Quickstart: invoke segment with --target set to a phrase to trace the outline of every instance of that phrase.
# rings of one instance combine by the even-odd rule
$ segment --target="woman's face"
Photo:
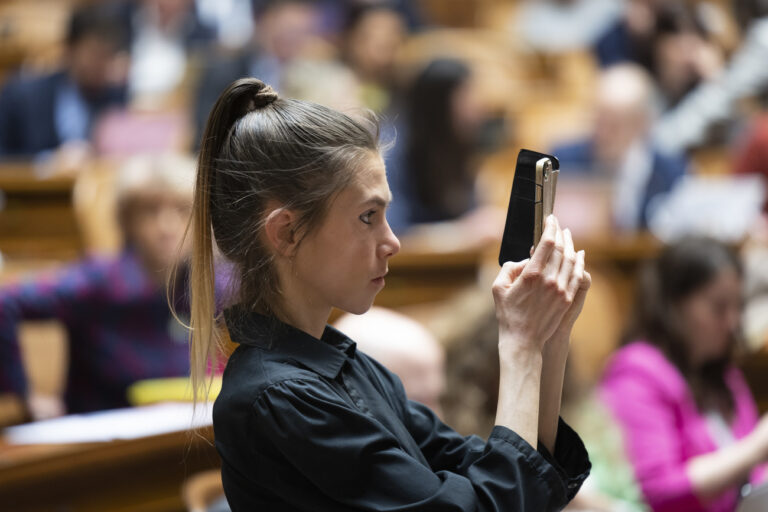
[[[385,212],[391,198],[382,157],[377,152],[368,159],[352,184],[340,192],[331,205],[324,221],[318,229],[306,236],[300,245],[294,259],[293,272],[305,293],[305,300],[317,307],[330,306],[359,315],[370,308],[376,295],[384,286],[384,275],[388,272],[388,259],[399,251],[400,244],[387,223]]]
[[[681,314],[684,332],[688,335],[690,354],[695,363],[702,364],[726,356],[735,333],[739,328],[742,310],[742,282],[734,268],[726,268],[719,272],[709,284],[681,303]]]

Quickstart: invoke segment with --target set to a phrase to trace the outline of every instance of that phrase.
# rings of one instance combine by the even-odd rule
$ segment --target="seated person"
[[[179,91],[188,72],[187,63],[190,56],[214,44],[216,36],[215,30],[201,22],[194,0],[141,0],[129,4],[128,13],[132,33],[131,52],[131,67],[129,77],[129,90],[133,104],[149,107],[162,107],[168,104],[173,94]]]
[[[652,102],[652,86],[649,76],[640,67],[626,64],[613,67],[604,72],[599,81],[595,96],[594,119],[591,135],[582,140],[557,146],[551,151],[561,162],[561,178],[574,175],[610,181],[613,185],[613,224],[617,230],[629,232],[646,228],[649,220],[649,206],[656,195],[669,191],[678,179],[686,173],[687,161],[683,155],[662,153],[648,139]]]
[[[397,200],[390,205],[387,216],[394,233],[429,236],[441,230],[454,240],[461,240],[469,246],[499,238],[503,229],[503,215],[479,204],[476,186],[477,162],[484,147],[484,124],[488,117],[478,98],[477,88],[468,65],[456,59],[443,58],[432,61],[418,74],[406,95],[405,109],[402,122],[397,125],[396,144],[387,157],[387,172],[390,185]]]
[[[171,268],[186,255],[187,249],[180,246],[190,213],[195,170],[194,162],[186,158],[165,156],[140,158],[129,162],[120,170],[116,183],[117,209],[125,244],[124,250],[115,257],[90,257],[53,275],[43,275],[20,281],[0,289],[0,390],[29,398],[17,334],[18,324],[26,320],[56,319],[64,325],[68,339],[69,362],[63,408],[68,414],[127,406],[126,388],[135,381],[150,378],[184,376],[189,372],[188,331],[171,315],[165,282]],[[184,283],[182,266],[174,299],[182,313],[185,308],[182,290]]]
[[[728,248],[713,240],[692,238],[681,241],[665,249],[647,270],[641,281],[634,314],[623,345],[608,363],[599,388],[600,397],[622,429],[626,451],[646,500],[654,512],[731,512],[735,510],[742,485],[762,482],[764,475],[764,463],[768,458],[768,420],[758,418],[757,407],[741,372],[734,364],[741,320],[743,279],[740,260]]]
[[[89,140],[91,131],[98,116],[111,107],[122,107],[126,100],[125,74],[119,72],[120,57],[127,44],[125,25],[118,10],[106,3],[77,8],[71,17],[66,37],[66,50],[62,69],[50,73],[22,75],[11,78],[0,92],[0,158],[36,156],[42,152],[54,150],[65,144],[81,144]]]
[[[376,112],[382,113],[396,107],[397,99],[397,81],[395,66],[396,57],[404,42],[407,35],[407,22],[404,14],[398,11],[395,5],[390,2],[359,3],[349,6],[341,39],[340,51],[343,63],[354,73],[360,83],[360,103]]]
[[[310,46],[317,41],[320,28],[320,15],[317,4],[308,0],[262,0],[253,2],[253,12],[255,28],[255,35],[243,49],[231,55],[213,55],[204,62],[194,100],[195,146],[199,145],[205,123],[216,100],[225,88],[237,78],[256,77],[279,88],[283,86],[283,74],[287,66],[305,56],[310,50]]]

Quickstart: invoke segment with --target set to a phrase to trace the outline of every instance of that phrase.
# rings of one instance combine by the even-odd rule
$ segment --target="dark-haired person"
[[[35,156],[67,144],[81,144],[89,140],[94,123],[101,113],[112,107],[123,107],[126,100],[124,53],[127,47],[127,32],[121,9],[109,3],[78,7],[71,16],[66,37],[66,49],[62,68],[52,73],[40,74],[21,74],[10,79],[0,92],[0,158]]]
[[[622,428],[627,452],[646,500],[655,512],[733,512],[736,507],[743,484],[761,482],[764,472],[763,464],[768,458],[768,419],[758,419],[756,404],[741,373],[734,365],[742,308],[742,270],[737,256],[720,243],[705,239],[686,239],[666,248],[643,276],[632,322],[622,347],[609,361],[600,385],[600,396]]]
[[[404,14],[396,9],[392,2],[375,2],[350,2],[342,34],[341,53],[342,60],[354,73],[360,84],[360,103],[376,112],[384,112],[397,105],[395,59],[406,38],[408,26]]]
[[[223,315],[231,339],[238,344],[228,361],[213,412],[216,447],[222,458],[222,480],[228,501],[234,512],[258,510],[305,511],[411,511],[424,510],[549,512],[562,509],[575,494],[590,470],[587,455],[578,436],[558,416],[571,329],[581,310],[591,278],[584,268],[584,251],[575,252],[569,230],[562,230],[554,217],[548,217],[544,237],[529,261],[504,264],[493,287],[499,323],[500,381],[496,425],[488,440],[461,436],[440,421],[429,408],[407,399],[399,379],[356,347],[355,342],[326,323],[333,307],[355,314],[366,312],[384,285],[388,262],[401,246],[387,223],[386,208],[392,199],[379,146],[377,124],[312,103],[281,98],[260,80],[243,78],[224,90],[209,116],[199,159],[196,192],[193,206],[191,276],[191,367],[193,388],[199,397],[211,381],[204,375],[217,350],[213,259],[215,246],[234,267],[239,294]]]
[[[483,124],[486,119],[469,66],[460,60],[442,57],[428,63],[417,76],[405,95],[405,111],[402,121],[397,126],[396,144],[387,158],[388,175],[397,198],[389,212],[389,221],[397,234],[414,233],[415,228],[423,234],[434,233],[441,225],[452,231],[450,236],[480,241],[492,237],[503,229],[493,211],[480,205],[475,185]]]
[[[257,76],[278,86],[282,85],[283,75],[288,66],[311,52],[313,43],[317,41],[320,31],[320,17],[319,4],[310,0],[252,0],[252,6],[255,29],[254,37],[241,50],[234,53],[210,56],[203,66],[195,94],[194,115],[196,133],[194,145],[199,145],[206,120],[221,91],[238,78]]]

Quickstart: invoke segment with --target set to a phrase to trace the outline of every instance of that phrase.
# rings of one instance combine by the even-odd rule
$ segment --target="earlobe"
[[[271,247],[276,253],[286,257],[290,257],[295,249],[296,239],[294,229],[294,222],[295,220],[293,212],[285,208],[280,207],[273,210],[268,214],[264,224],[266,237]]]

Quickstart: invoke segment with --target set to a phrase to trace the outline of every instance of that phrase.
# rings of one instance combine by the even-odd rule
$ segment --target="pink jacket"
[[[728,491],[717,499],[704,503],[695,496],[685,470],[685,463],[695,456],[715,451],[717,447],[710,433],[705,417],[699,413],[692,395],[681,373],[656,347],[646,342],[634,342],[618,350],[609,362],[599,388],[600,398],[612,413],[624,432],[624,442],[628,458],[634,468],[636,477],[648,503],[655,512],[734,512],[737,503],[738,489]],[[754,428],[758,420],[757,408],[741,372],[732,367],[725,378],[735,400],[735,416],[730,428],[736,439],[741,439]],[[750,478],[754,484],[762,480],[764,467],[754,470]]]

